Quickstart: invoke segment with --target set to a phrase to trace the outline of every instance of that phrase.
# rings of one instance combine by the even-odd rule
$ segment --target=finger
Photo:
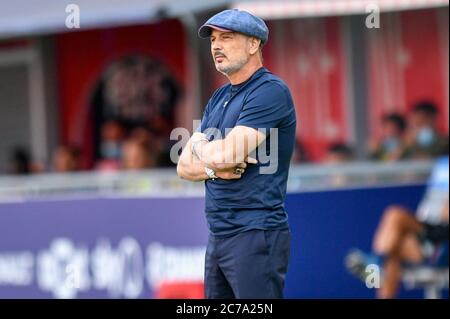
[[[258,162],[256,159],[248,156],[246,159],[246,162],[250,164],[257,164]]]
[[[239,163],[237,166],[237,168],[241,168],[245,169],[247,167],[247,163],[243,162],[244,163]]]
[[[231,172],[227,173],[224,177],[224,178],[229,180],[234,179],[240,179],[242,177],[241,174],[237,174],[233,172]]]
[[[222,177],[221,178],[221,179],[226,180],[233,180],[241,178],[241,176],[240,175],[230,174],[229,175],[225,175]]]

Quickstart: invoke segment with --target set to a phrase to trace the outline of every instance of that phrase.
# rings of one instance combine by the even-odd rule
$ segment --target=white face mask
[[[105,159],[114,159],[116,160],[121,158],[121,147],[120,143],[112,142],[105,142],[101,144],[101,150],[100,148],[101,153],[101,157]]]
[[[386,138],[383,142],[383,147],[387,152],[391,152],[397,150],[400,146],[400,142],[398,139],[394,137],[389,137],[391,138]]]
[[[425,127],[420,129],[416,136],[416,141],[420,146],[425,147],[430,146],[433,142],[435,138],[435,134],[434,130],[430,127]]]

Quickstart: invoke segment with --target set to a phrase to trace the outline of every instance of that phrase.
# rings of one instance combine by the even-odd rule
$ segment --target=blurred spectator
[[[353,160],[353,151],[351,147],[343,143],[334,143],[329,146],[325,157],[322,162],[327,165],[337,165],[345,163]],[[335,171],[326,177],[328,181],[327,184],[331,187],[340,187],[344,186],[349,182],[349,178],[345,174],[341,174],[339,171]]]
[[[353,160],[353,151],[351,147],[343,143],[337,143],[330,145],[328,148],[327,153],[323,161],[324,163],[329,164],[338,164],[346,162]]]
[[[138,126],[131,131],[129,135],[129,138],[134,140],[140,143],[142,143],[146,145],[151,145],[154,140],[153,134],[147,128],[142,126]],[[156,151],[157,150],[161,149],[158,147],[156,147]],[[153,149],[153,144],[152,147]]]
[[[375,233],[373,240],[373,253],[367,253],[357,250],[352,251],[346,258],[346,264],[350,271],[365,282],[367,276],[370,272],[365,268],[371,264],[383,267],[381,285],[377,292],[377,298],[394,298],[397,293],[405,261],[411,265],[425,263],[429,266],[440,267],[448,267],[449,213],[449,160],[447,156],[437,161],[430,179],[424,196],[415,215],[406,208],[398,205],[394,205],[387,208]]]
[[[52,163],[52,170],[55,172],[59,172],[61,173],[66,172],[70,172],[79,170],[80,166],[79,165],[79,152],[77,148],[66,146],[60,146],[53,152]]]
[[[121,156],[121,144],[123,140],[124,136],[124,129],[118,121],[111,120],[106,122],[102,125],[101,132],[101,143],[100,147],[102,159],[120,160]]]
[[[21,175],[23,174],[27,174],[31,173],[31,161],[29,153],[25,149],[20,147],[16,147],[12,152],[10,156],[10,161],[8,173],[13,174]]]
[[[129,138],[145,145],[149,147],[150,153],[150,157],[154,159],[154,165],[160,167],[167,167],[176,165],[170,160],[170,151],[172,146],[174,142],[170,141],[167,136],[162,136],[156,133],[152,130],[150,130],[145,127],[139,127],[139,126],[130,131]]]
[[[120,168],[120,164],[122,156],[122,144],[124,137],[125,132],[122,126],[119,121],[111,120],[104,123],[101,128],[100,156],[101,158],[96,165],[96,169],[101,170],[117,170]]]
[[[438,112],[438,110],[434,103],[426,101],[417,103],[413,108],[409,120],[410,127],[407,142],[408,147],[407,152],[407,157],[415,159],[427,159],[437,157],[443,155],[448,154],[448,146],[449,148],[448,138],[439,134],[436,123]]]
[[[155,166],[155,159],[151,156],[149,147],[145,144],[138,140],[130,139],[123,144],[123,149],[122,168],[126,170],[137,170],[150,168]]]
[[[167,140],[170,133],[174,126],[175,110],[181,91],[175,77],[163,63],[149,56],[143,55],[131,55],[120,58],[109,65],[102,74],[94,93],[92,100],[92,112],[95,159],[102,158],[101,132],[99,132],[105,122],[115,119],[121,122],[125,130],[129,132],[136,128],[151,128],[152,134],[159,139],[163,138]]]
[[[371,159],[385,161],[396,161],[404,158],[406,149],[405,142],[405,136],[407,125],[404,117],[396,113],[391,113],[382,117],[381,122],[381,138],[372,140],[369,146]]]

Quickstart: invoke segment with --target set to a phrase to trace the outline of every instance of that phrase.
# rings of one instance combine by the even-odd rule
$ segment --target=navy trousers
[[[253,299],[268,299],[283,298],[284,283],[289,261],[291,236],[289,230],[252,230],[239,233],[230,237],[220,238],[210,235],[206,252],[205,265],[205,294],[207,299],[232,299],[236,298]]]

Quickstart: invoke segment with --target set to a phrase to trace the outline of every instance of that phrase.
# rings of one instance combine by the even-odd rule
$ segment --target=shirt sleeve
[[[250,127],[256,129],[266,129],[267,135],[271,128],[276,128],[280,126],[285,118],[289,117],[291,111],[292,105],[289,101],[288,94],[282,86],[276,83],[270,82],[269,83],[260,87],[253,92],[252,92],[244,105],[237,122],[236,125]]]

